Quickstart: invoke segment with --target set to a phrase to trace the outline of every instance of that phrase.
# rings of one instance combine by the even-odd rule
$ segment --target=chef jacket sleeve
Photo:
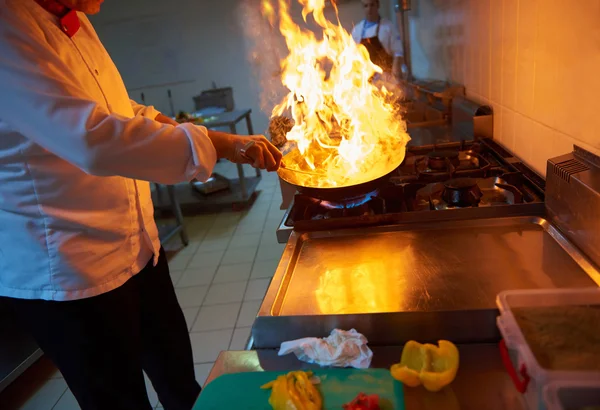
[[[393,23],[390,26],[389,40],[389,44],[388,48],[392,52],[394,57],[403,57],[403,45],[401,37],[396,27],[395,27]]]
[[[28,25],[21,20],[27,18],[0,12],[0,89],[3,95],[0,99],[0,118],[12,129],[46,149],[90,174],[101,176],[118,176],[169,184],[195,179],[207,180],[216,162],[216,152],[205,127],[183,124],[176,127],[160,123],[140,115],[130,118],[110,112],[103,102],[98,102],[74,79],[68,75],[69,69],[46,43],[43,32],[33,24]]]
[[[161,113],[153,107],[155,106],[148,106],[140,104],[135,101],[131,99],[130,98],[130,102],[135,115],[139,115],[143,116],[147,118],[154,119]]]
[[[353,39],[356,43],[360,43],[362,39],[361,40],[362,31],[363,21],[362,21],[357,24],[354,27],[351,33],[351,35]]]

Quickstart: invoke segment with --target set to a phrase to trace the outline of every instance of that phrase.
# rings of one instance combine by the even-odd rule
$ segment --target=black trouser
[[[8,299],[14,307],[19,319],[33,335],[42,350],[58,367],[83,410],[98,409],[121,409],[126,410],[151,409],[146,390],[142,369],[147,373],[165,409],[190,410],[201,389],[195,378],[192,351],[185,318],[176,298],[164,250],[161,249],[159,261],[155,268],[151,262],[137,275],[115,290],[98,296],[80,300],[64,302],[36,300]]]

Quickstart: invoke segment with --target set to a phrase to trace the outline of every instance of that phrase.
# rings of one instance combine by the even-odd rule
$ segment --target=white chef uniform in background
[[[0,47],[0,233],[0,296],[30,299],[71,300],[93,296],[115,289],[141,270],[153,256],[156,263],[160,247],[148,181],[169,183],[208,178],[216,161],[216,153],[205,128],[187,124],[175,127],[154,122],[157,111],[130,101],[121,77],[85,15],[78,12],[82,27],[72,39],[60,30],[56,17],[27,1],[20,2],[0,0],[0,37],[12,47]]]
[[[403,56],[403,46],[401,38],[394,24],[390,20],[380,17],[378,38],[387,53],[395,58]],[[377,22],[371,22],[364,19],[353,28],[351,35],[356,43],[360,43],[363,38],[369,38],[374,37],[377,33]],[[390,73],[382,73],[374,76],[373,80],[373,84],[380,88],[383,86],[389,91],[396,95],[400,96],[402,93],[398,80]]]
[[[394,57],[403,57],[403,47],[401,39],[395,26],[390,20],[381,17],[378,38],[388,54]],[[351,33],[352,37],[356,43],[360,43],[363,38],[367,38],[374,37],[377,32],[377,22],[370,22],[364,19],[355,25]]]

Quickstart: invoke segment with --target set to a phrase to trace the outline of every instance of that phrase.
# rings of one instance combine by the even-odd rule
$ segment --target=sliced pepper
[[[322,399],[319,392],[310,380],[313,372],[293,371],[287,374],[278,376],[275,380],[260,387],[263,389],[271,389],[271,394],[269,398],[269,403],[274,410],[320,410],[322,407]]]
[[[391,370],[392,376],[406,385],[410,387],[416,387],[422,384],[427,390],[434,392],[438,391],[452,382],[456,375],[459,364],[459,353],[457,347],[452,343],[441,339],[438,346],[431,344],[422,344],[415,341],[411,341],[407,342],[403,349],[400,363],[392,365]]]
[[[379,396],[375,394],[367,395],[363,393],[359,393],[357,397],[351,402],[343,405],[343,410],[380,410],[379,401]]]

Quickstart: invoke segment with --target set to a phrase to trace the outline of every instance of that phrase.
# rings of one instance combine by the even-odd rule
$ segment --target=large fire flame
[[[290,91],[282,102],[273,109],[272,116],[291,116],[296,123],[286,137],[297,144],[297,149],[283,158],[288,170],[283,169],[279,172],[291,172],[290,167],[318,174],[314,175],[295,173],[294,178],[302,186],[325,187],[348,186],[368,181],[391,172],[404,158],[406,144],[409,140],[405,124],[394,109],[392,95],[385,87],[377,86],[369,79],[383,70],[371,62],[366,48],[354,42],[351,35],[340,25],[339,18],[335,24],[324,16],[325,0],[298,0],[303,7],[302,14],[304,22],[310,14],[323,33],[318,39],[313,31],[299,27],[290,17],[288,0],[262,0],[262,13],[274,26],[278,17],[280,33],[284,36],[289,54],[281,62],[281,83]]]

